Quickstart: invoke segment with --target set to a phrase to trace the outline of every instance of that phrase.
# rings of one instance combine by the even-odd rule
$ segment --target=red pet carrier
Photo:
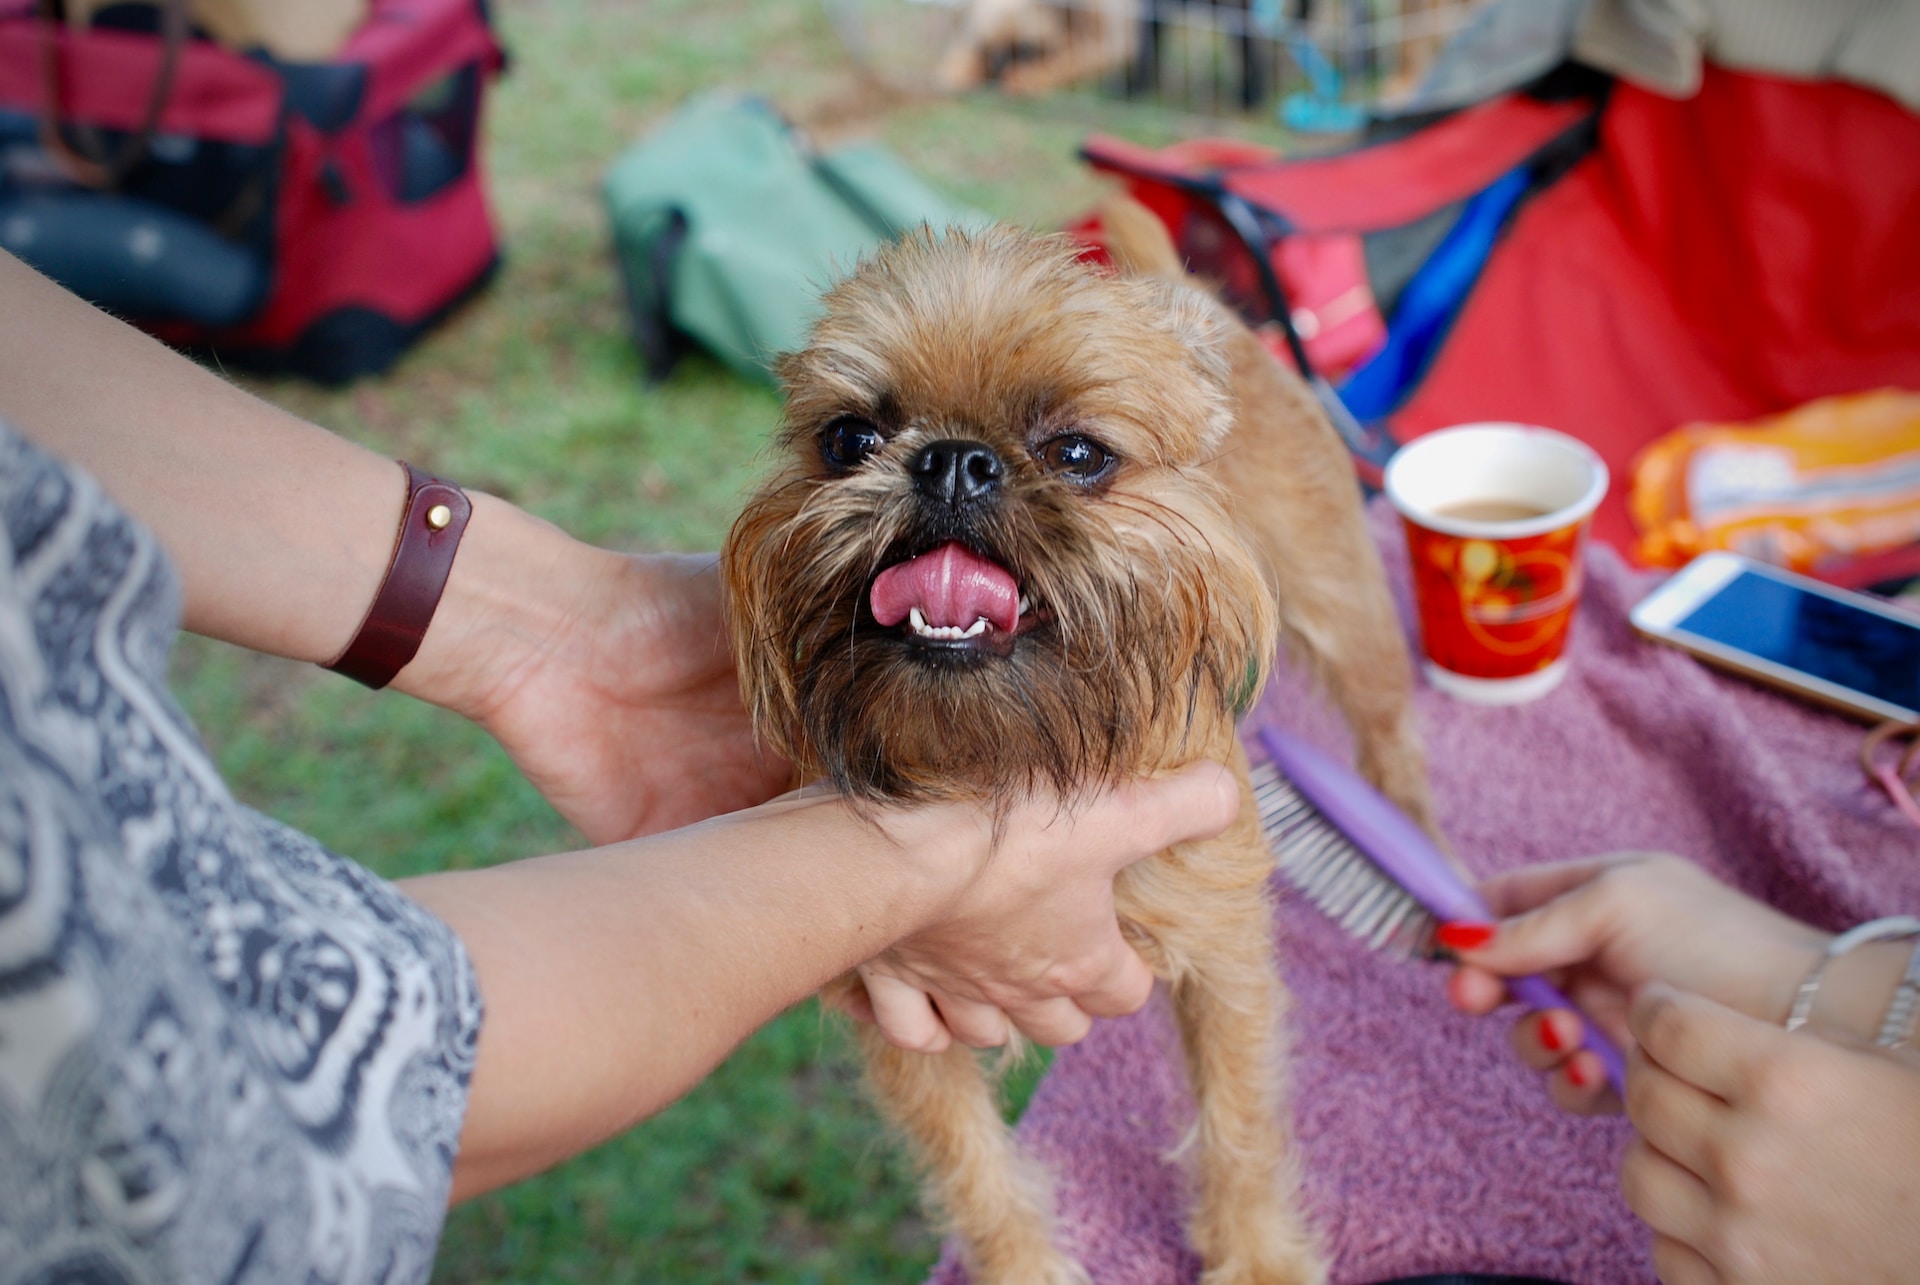
[[[1655,438],[1690,421],[1737,422],[1781,412],[1820,397],[1885,387],[1920,388],[1920,117],[1883,95],[1848,84],[1794,80],[1708,67],[1698,93],[1679,101],[1571,68],[1536,86],[1335,157],[1295,158],[1207,139],[1155,151],[1096,137],[1083,150],[1094,167],[1116,174],[1166,221],[1197,271],[1214,278],[1277,350],[1337,389],[1362,477],[1371,478],[1398,443],[1448,424],[1495,419],[1547,424],[1581,437],[1604,456],[1616,480],[1593,529],[1624,552],[1635,545],[1625,501],[1634,458]],[[1870,568],[1835,568],[1831,579],[1865,577]]]
[[[86,31],[57,22],[39,0],[0,0],[0,245],[95,302],[169,340],[230,362],[337,382],[387,368],[403,350],[490,276],[498,256],[476,148],[483,89],[503,62],[480,0],[373,0],[367,20],[330,62],[294,63],[170,30],[177,8],[125,3],[98,10]]]

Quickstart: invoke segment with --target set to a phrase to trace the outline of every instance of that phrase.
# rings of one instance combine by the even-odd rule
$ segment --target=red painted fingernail
[[[1577,1088],[1586,1088],[1589,1082],[1588,1074],[1577,1060],[1570,1060],[1564,1064],[1564,1072],[1570,1084]]]
[[[1441,946],[1454,950],[1472,950],[1486,945],[1495,935],[1495,925],[1465,921],[1452,921],[1441,924],[1434,935]]]
[[[1538,1038],[1542,1047],[1552,1052],[1562,1051],[1564,1044],[1562,1037],[1549,1017],[1543,1015],[1538,1024]]]

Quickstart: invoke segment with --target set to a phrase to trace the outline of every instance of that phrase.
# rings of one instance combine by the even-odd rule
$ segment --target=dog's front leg
[[[1182,941],[1168,943],[1187,964],[1170,986],[1197,1110],[1193,1142],[1196,1201],[1189,1235],[1204,1264],[1203,1285],[1323,1285],[1327,1273],[1299,1206],[1297,1171],[1288,1149],[1284,1046],[1280,1026],[1286,999],[1272,953],[1272,908],[1261,882],[1237,888],[1209,890],[1205,913],[1190,918]]]
[[[938,1055],[905,1051],[890,1045],[871,1024],[859,1028],[870,1082],[882,1109],[911,1139],[926,1170],[928,1193],[959,1240],[974,1285],[1088,1285],[1085,1271],[1051,1244],[1052,1217],[1049,1185],[1041,1168],[1018,1148],[1000,1113],[991,1081],[970,1049],[957,1045]]]

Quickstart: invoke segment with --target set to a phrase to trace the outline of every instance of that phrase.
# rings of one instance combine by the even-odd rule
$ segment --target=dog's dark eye
[[[857,466],[883,444],[882,435],[871,423],[855,418],[845,418],[834,421],[820,435],[822,457],[828,466],[838,471],[847,471]]]
[[[1051,439],[1040,446],[1038,453],[1040,460],[1051,470],[1078,482],[1090,482],[1104,475],[1114,463],[1115,457],[1104,446],[1090,438],[1076,434],[1066,434]]]

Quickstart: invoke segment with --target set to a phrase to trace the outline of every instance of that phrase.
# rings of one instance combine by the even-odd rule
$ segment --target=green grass
[[[1101,187],[1072,157],[1080,138],[1095,128],[1155,143],[1176,136],[1183,122],[1086,101],[1016,106],[992,99],[901,101],[860,89],[823,9],[809,0],[502,0],[495,6],[514,64],[491,99],[485,154],[507,257],[495,283],[385,376],[342,390],[252,380],[260,394],[356,440],[508,498],[586,538],[630,550],[715,548],[753,475],[779,407],[775,395],[695,356],[662,387],[646,388],[625,327],[597,189],[619,151],[691,93],[719,86],[760,92],[823,135],[875,134],[924,176],[965,202],[1017,223],[1052,227],[1090,206]],[[907,1167],[863,1100],[845,1032],[807,1005],[773,1022],[687,1099],[625,1136],[547,1174],[453,1211],[436,1278],[446,1282],[890,1282],[919,1280],[938,1248],[917,1212]],[[580,843],[485,736],[450,715],[298,666],[187,638],[176,652],[175,685],[241,798],[390,876],[485,864]],[[1039,1071],[1035,1062],[1009,1086],[1008,1111],[1017,1112]]]

